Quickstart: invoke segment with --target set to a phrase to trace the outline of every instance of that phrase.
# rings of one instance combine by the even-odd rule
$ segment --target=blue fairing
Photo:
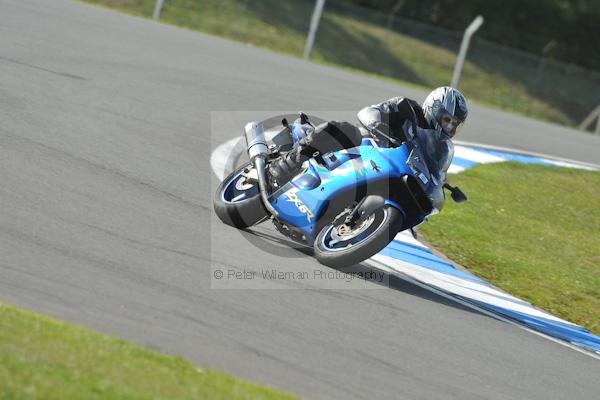
[[[271,202],[274,208],[280,213],[279,218],[283,221],[301,230],[308,240],[312,242],[318,233],[316,229],[316,223],[323,214],[331,200],[343,193],[354,189],[383,179],[396,178],[413,174],[411,170],[406,163],[411,149],[407,144],[394,148],[376,147],[377,143],[370,139],[364,139],[361,146],[328,154],[323,157],[323,162],[319,163],[314,159],[310,159],[307,170],[285,185],[271,196]],[[395,207],[400,208],[398,204],[388,199],[386,203]]]

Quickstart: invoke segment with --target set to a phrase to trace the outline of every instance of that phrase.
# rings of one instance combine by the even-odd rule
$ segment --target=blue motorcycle
[[[391,137],[378,128],[369,130],[343,122],[325,122],[315,117],[302,113],[292,124],[284,117],[279,128],[274,130],[266,121],[247,123],[244,132],[250,162],[234,171],[221,182],[214,199],[214,208],[219,218],[226,224],[242,229],[270,219],[278,231],[294,241],[313,248],[315,257],[323,264],[335,267],[341,267],[356,264],[374,255],[388,245],[400,231],[413,228],[441,209],[445,199],[443,188],[450,190],[455,201],[463,202],[467,198],[459,188],[448,185],[438,172],[437,162],[428,155],[415,122],[407,123],[403,138]]]

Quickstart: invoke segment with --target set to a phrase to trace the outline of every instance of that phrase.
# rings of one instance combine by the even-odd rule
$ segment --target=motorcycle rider
[[[443,193],[440,185],[446,181],[446,174],[453,158],[454,150],[451,139],[463,125],[468,113],[468,107],[464,95],[453,87],[440,87],[433,90],[427,97],[421,106],[416,101],[401,97],[395,97],[378,104],[363,108],[357,115],[360,123],[375,137],[389,146],[398,146],[407,139],[405,132],[416,137],[417,141],[421,143],[428,167],[437,186],[440,186],[439,193],[429,193],[435,203],[443,204]],[[316,128],[310,127],[312,133],[297,143],[294,149],[269,167],[270,173],[276,182],[286,182],[296,174],[302,162],[315,154],[323,154],[329,151],[356,146],[360,141],[360,132],[346,122],[331,121]],[[416,133],[413,133],[412,121],[416,123]],[[327,135],[315,134],[320,131],[327,131]],[[351,146],[342,142],[352,142]]]
[[[378,104],[363,108],[357,115],[359,121],[366,129],[388,145],[399,145],[406,140],[406,132],[416,136],[417,140],[424,145],[426,155],[430,170],[435,172],[436,179],[443,183],[446,179],[446,174],[453,158],[454,148],[451,140],[465,122],[468,112],[468,107],[465,96],[457,89],[446,86],[434,89],[427,97],[421,106],[414,100],[402,97],[395,97]],[[413,120],[417,125],[417,133],[411,133]]]

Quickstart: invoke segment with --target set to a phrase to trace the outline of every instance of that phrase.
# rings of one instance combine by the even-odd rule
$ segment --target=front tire
[[[258,183],[254,183],[247,182],[243,173],[246,168],[250,169],[254,168],[250,163],[239,168],[226,177],[220,184],[215,194],[213,204],[215,212],[221,221],[226,224],[239,229],[243,229],[253,225],[266,218],[268,214],[262,203]]]
[[[351,228],[344,224],[336,226],[329,224],[321,229],[314,243],[314,254],[317,260],[322,264],[337,268],[349,266],[359,263],[376,254],[388,245],[394,238],[401,228],[403,221],[402,214],[396,208],[386,205],[377,209],[359,225]]]

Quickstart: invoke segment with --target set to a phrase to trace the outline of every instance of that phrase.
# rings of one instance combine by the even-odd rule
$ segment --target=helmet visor
[[[453,137],[462,127],[463,121],[455,117],[448,113],[443,113],[439,120],[439,123],[444,133],[451,137]]]

